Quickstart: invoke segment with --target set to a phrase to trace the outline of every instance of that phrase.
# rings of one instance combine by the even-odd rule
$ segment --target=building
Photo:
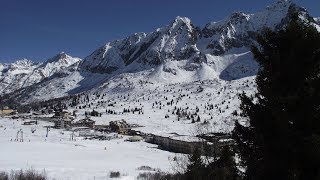
[[[149,134],[145,135],[145,138],[146,142],[158,145],[160,149],[163,149],[172,152],[179,153],[192,154],[196,148],[199,150],[201,154],[205,155],[220,154],[222,149],[226,146],[231,147],[234,145],[234,141],[231,138],[229,134],[218,133],[214,133],[214,134],[203,135],[198,137],[177,135],[168,137],[158,136],[160,135]]]
[[[65,119],[70,117],[70,113],[66,111],[56,111],[54,116],[56,117],[65,118]]]
[[[85,127],[94,128],[95,124],[95,121],[92,120],[88,118],[84,118],[86,119],[82,119],[72,124],[73,127]]]
[[[187,141],[171,138],[173,137],[165,137],[151,134],[150,133],[148,137],[146,137],[146,142],[159,145],[159,148],[165,150],[172,152],[178,153],[191,154],[192,154],[195,149],[196,149],[200,150],[201,154],[205,154],[205,149],[208,150],[213,148],[212,145],[211,145],[204,141],[203,142],[199,141]]]
[[[40,113],[45,114],[51,114],[55,111],[52,109],[44,109],[40,111],[42,112]]]
[[[58,119],[54,121],[54,127],[58,129],[62,129],[66,128],[71,127],[71,124],[72,120],[67,118],[68,119],[61,118],[63,119]]]
[[[110,129],[114,132],[118,132],[120,134],[128,134],[129,130],[130,132],[131,127],[125,120],[122,120],[118,121],[110,121],[109,123]]]
[[[129,140],[126,141],[132,142],[136,142],[141,141],[144,139],[140,136],[133,136],[127,139]]]
[[[28,121],[26,122],[25,122],[21,125],[37,125],[39,123],[36,121]]]
[[[16,112],[16,111],[7,107],[5,107],[1,110],[0,111],[0,115],[6,115],[15,114]]]

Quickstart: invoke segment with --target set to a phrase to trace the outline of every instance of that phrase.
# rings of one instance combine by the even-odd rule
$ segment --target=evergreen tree
[[[190,180],[200,180],[204,179],[205,170],[205,166],[203,162],[202,161],[201,157],[201,153],[199,149],[197,148],[195,148],[193,152],[193,154],[189,155],[189,163],[187,167],[187,171],[185,174],[185,179]]]
[[[234,153],[230,148],[229,146],[226,146],[222,148],[220,158],[216,161],[212,162],[209,166],[210,170],[208,176],[209,178],[207,179],[222,180],[236,180],[240,178],[238,175],[238,172],[235,161],[234,160]]]
[[[306,179],[311,180],[320,178],[320,76],[320,34],[313,26],[305,22],[301,22],[297,15],[288,25],[285,29],[277,32],[266,30],[256,38],[260,46],[251,48],[254,56],[260,65],[260,68],[256,78],[257,88],[257,92],[254,96],[249,97],[244,94],[240,95],[242,115],[248,118],[250,123],[249,127],[243,126],[237,123],[233,132],[233,136],[236,141],[238,151],[244,165],[247,169],[245,175],[246,179],[257,179],[261,180],[266,179],[291,179],[298,180]]]
[[[216,159],[208,164],[203,162],[201,156],[201,150],[196,148],[193,152],[193,154],[189,155],[189,164],[188,164],[186,173],[183,176],[185,177],[182,179],[193,180],[237,180],[240,178],[238,174],[238,172],[235,161],[234,160],[234,153],[229,146],[226,146],[222,149],[218,159]],[[209,156],[212,157],[212,152],[208,149],[209,151],[206,150]]]
[[[200,116],[197,117],[197,122],[200,122]]]

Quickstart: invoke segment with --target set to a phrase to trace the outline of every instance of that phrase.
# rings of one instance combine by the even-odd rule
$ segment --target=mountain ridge
[[[54,74],[59,72],[64,69],[76,64],[80,62],[81,58],[74,58],[64,53],[61,53],[51,58],[46,61],[41,63],[32,61],[27,59],[18,60],[13,63],[5,63],[0,66],[0,94],[4,94],[13,92],[21,88],[24,88],[33,85]]]
[[[285,0],[274,3],[263,10],[254,14],[248,14],[241,12],[236,12],[222,20],[217,22],[210,22],[202,28],[194,25],[189,18],[177,16],[169,25],[159,28],[152,32],[146,33],[140,32],[119,40],[109,42],[99,48],[82,60],[59,71],[51,74],[29,87],[25,87],[12,94],[22,102],[30,102],[66,96],[89,91],[94,91],[103,87],[111,80],[123,76],[128,77],[130,76],[160,83],[185,82],[189,82],[201,80],[225,80],[229,81],[254,76],[259,68],[250,51],[250,46],[255,43],[255,34],[266,28],[270,28],[273,30],[278,30],[284,27],[290,20],[295,13],[298,13],[301,20],[310,21],[314,23],[318,20],[311,18],[306,9],[300,7],[288,0]]]

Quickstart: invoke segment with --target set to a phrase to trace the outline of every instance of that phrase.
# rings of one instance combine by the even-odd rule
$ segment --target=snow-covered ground
[[[240,118],[231,114],[239,108],[238,94],[244,92],[251,94],[255,85],[253,76],[232,81],[217,80],[208,80],[166,84],[168,83],[154,83],[140,80],[138,73],[133,76],[129,74],[111,80],[97,89],[79,97],[79,104],[72,107],[67,100],[68,107],[67,111],[76,113],[76,120],[84,119],[86,111],[95,110],[102,114],[101,117],[89,117],[98,124],[107,124],[111,121],[123,119],[131,124],[137,124],[142,126],[134,129],[144,132],[189,141],[193,140],[193,136],[200,133],[219,132],[231,132],[234,122]],[[76,141],[70,141],[70,131],[51,129],[47,138],[45,125],[53,125],[48,122],[39,121],[39,125],[24,126],[22,120],[14,120],[3,117],[0,121],[0,170],[23,169],[33,168],[39,171],[45,170],[49,177],[60,179],[107,179],[111,171],[119,171],[123,176],[122,178],[134,179],[140,172],[137,168],[141,166],[147,166],[164,171],[172,171],[175,163],[172,159],[176,154],[160,150],[154,145],[144,142],[131,142],[125,141],[128,137],[108,141],[86,140],[76,136]],[[192,123],[192,118],[180,117],[178,121],[177,109],[190,115],[196,113],[194,119],[200,118],[200,122]],[[15,142],[16,132],[22,128],[24,134],[24,142]],[[123,113],[125,108],[131,110],[137,108],[141,111],[127,112]],[[32,128],[36,129],[35,133],[31,133]],[[115,113],[105,113],[111,110]]]
[[[78,180],[99,179],[108,179],[111,171],[119,171],[121,174],[121,179],[134,179],[139,173],[144,172],[137,169],[142,166],[147,166],[164,171],[172,171],[172,166],[174,163],[172,160],[175,154],[157,149],[155,145],[149,144],[145,142],[131,142],[125,141],[128,137],[108,141],[88,140],[82,140],[84,139],[76,136],[76,141],[70,141],[70,136],[71,132],[55,129],[51,129],[46,138],[46,130],[43,126],[53,124],[39,121],[38,125],[29,125],[31,126],[22,125],[23,120],[14,120],[6,118],[0,118],[0,171],[6,171],[22,169],[28,169],[32,168],[41,172],[45,171],[49,178]],[[21,128],[23,131],[24,142],[16,142],[15,139],[17,133]],[[30,132],[32,128],[36,129],[35,133]]]

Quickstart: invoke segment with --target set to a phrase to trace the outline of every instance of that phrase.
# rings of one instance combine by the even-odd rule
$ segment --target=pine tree
[[[200,116],[197,117],[197,122],[198,122],[202,121],[200,120]]]
[[[234,160],[234,153],[229,146],[222,147],[221,154],[218,160],[213,162],[209,165],[210,169],[208,176],[209,177],[208,179],[227,180],[235,180],[239,179],[238,172],[235,161]]]
[[[247,167],[246,174],[246,179],[291,179],[298,180],[306,179],[311,180],[320,178],[320,93],[320,34],[313,26],[305,22],[301,22],[297,15],[288,25],[285,29],[277,32],[267,30],[256,38],[260,46],[251,48],[254,56],[260,65],[260,68],[256,78],[257,92],[253,97],[249,97],[244,94],[240,95],[242,115],[249,119],[250,126],[246,127],[236,123],[233,136],[236,141],[238,151],[242,160],[243,165]]]
[[[187,171],[185,174],[186,178],[184,179],[191,180],[201,180],[205,178],[203,177],[205,173],[205,166],[203,162],[202,161],[201,157],[201,153],[199,149],[195,148],[192,154],[190,155],[189,156],[189,163],[187,167]]]

